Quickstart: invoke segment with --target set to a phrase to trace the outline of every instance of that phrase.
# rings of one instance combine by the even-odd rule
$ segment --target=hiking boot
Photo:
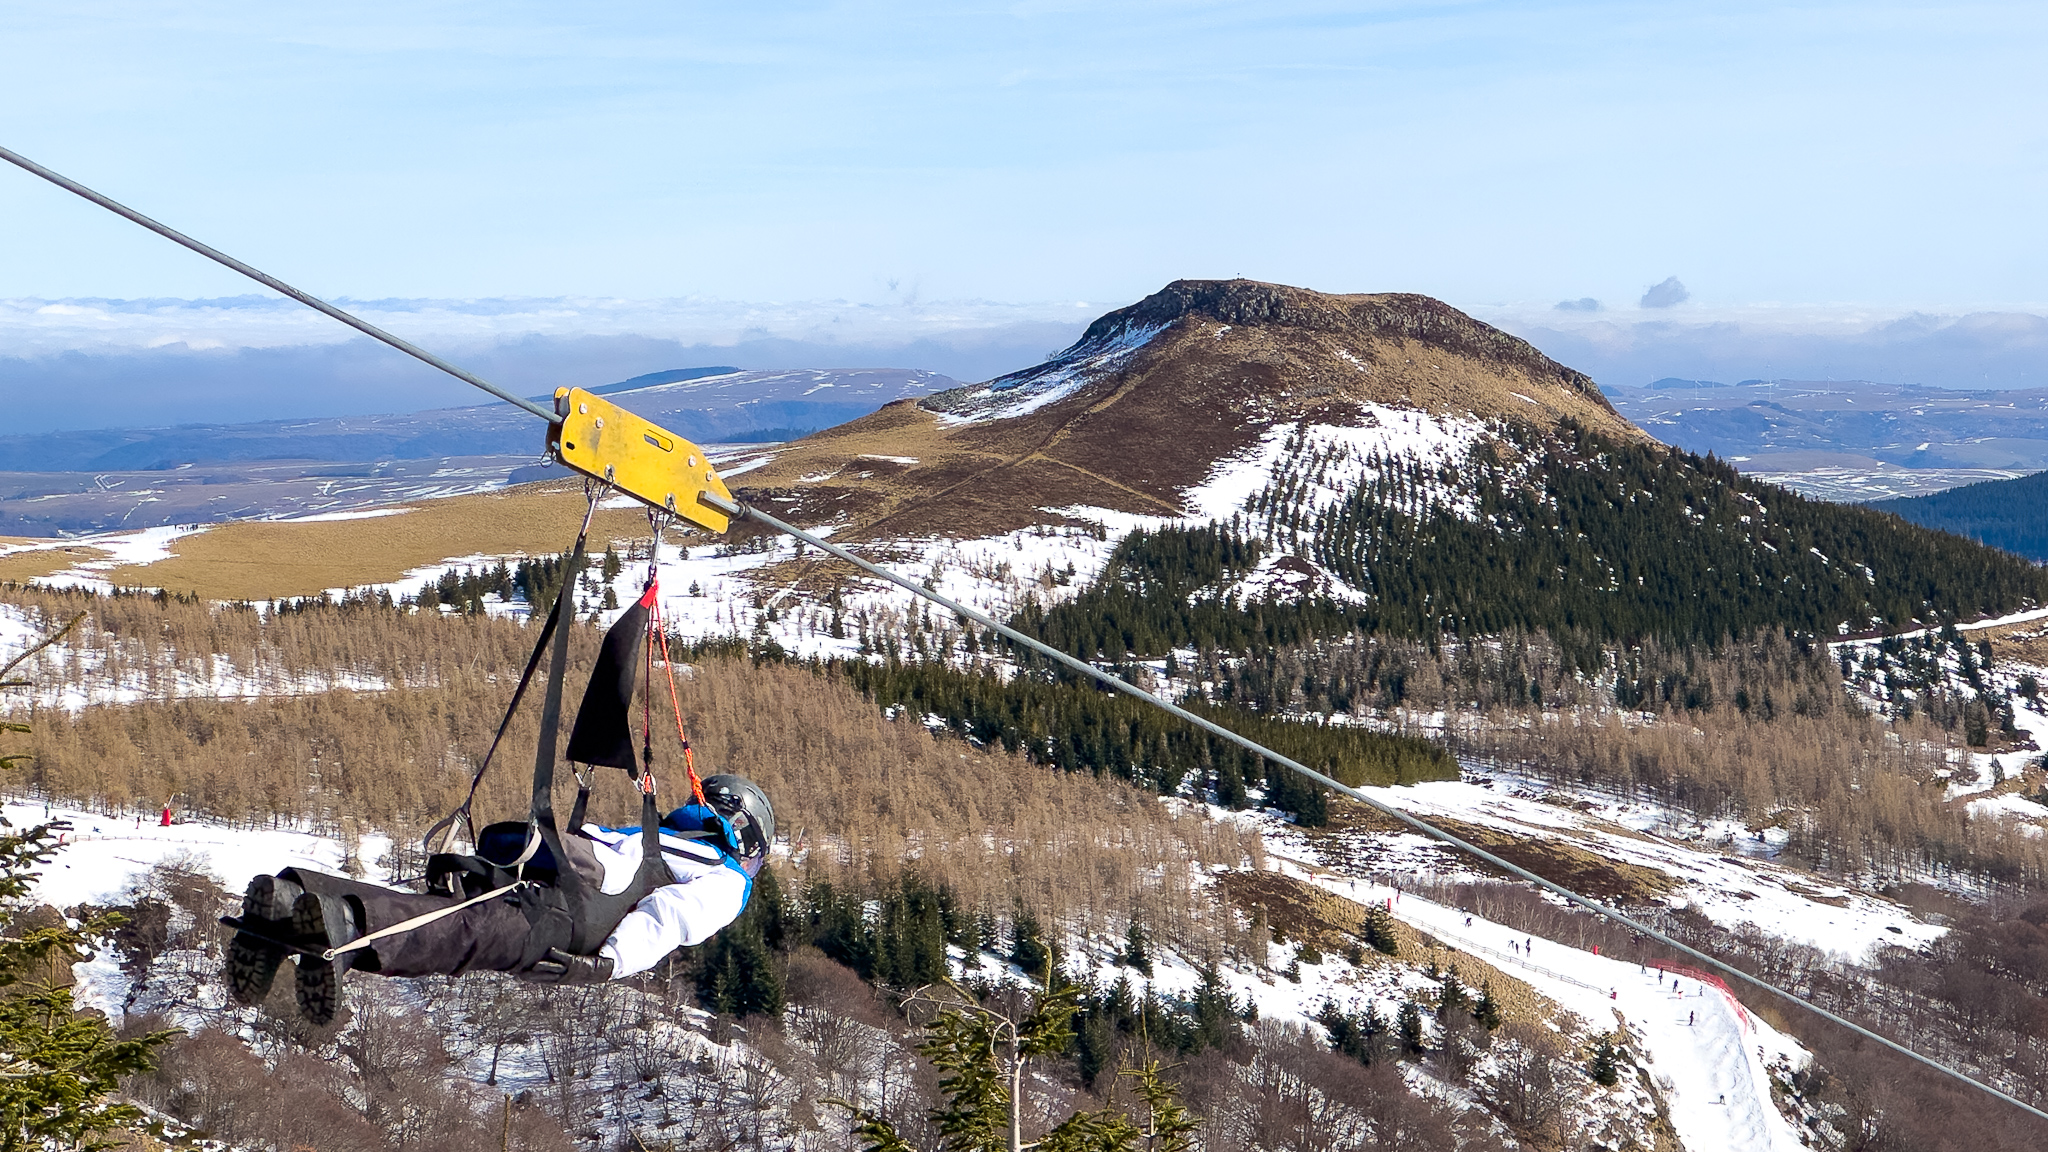
[[[361,935],[359,920],[349,901],[344,897],[307,893],[298,897],[291,912],[293,929],[306,948],[316,949],[340,947]],[[303,1016],[316,1027],[330,1024],[340,1008],[340,981],[359,953],[349,951],[328,962],[315,954],[301,954],[298,960],[296,988],[297,1004]]]
[[[236,933],[229,946],[227,968],[228,981],[234,1000],[246,1005],[260,1004],[266,999],[287,951],[283,945],[245,931]],[[265,935],[281,937],[290,934],[294,903],[303,891],[297,883],[274,876],[262,875],[251,880],[245,891],[242,908],[242,919],[245,924],[261,928]]]

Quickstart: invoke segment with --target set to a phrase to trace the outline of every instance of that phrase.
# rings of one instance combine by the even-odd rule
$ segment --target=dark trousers
[[[528,963],[532,933],[526,908],[513,897],[501,897],[448,914],[422,926],[378,940],[357,957],[353,967],[387,976],[457,975],[471,970],[516,971]],[[399,891],[326,874],[287,869],[279,876],[297,882],[309,892],[342,897],[352,905],[360,929],[365,935],[429,912],[461,903],[459,898]]]

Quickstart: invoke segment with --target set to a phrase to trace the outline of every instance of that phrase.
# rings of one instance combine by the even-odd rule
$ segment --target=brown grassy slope
[[[1057,402],[1025,415],[958,425],[947,417],[989,408],[988,386],[972,386],[915,403],[907,401],[793,444],[744,480],[752,496],[796,496],[798,514],[812,520],[852,520],[865,536],[970,535],[1010,530],[1046,519],[1040,508],[1083,503],[1138,513],[1179,514],[1183,491],[1202,480],[1216,461],[1250,445],[1269,427],[1304,419],[1347,424],[1365,403],[1419,407],[1430,411],[1551,424],[1570,419],[1631,440],[1645,435],[1614,412],[1589,379],[1548,359],[1529,345],[1427,297],[1406,294],[1336,295],[1249,281],[1181,281],[1133,306],[1105,315],[1055,366],[1125,332],[1164,328],[1118,366]],[[1048,365],[993,382],[1028,388]],[[915,457],[909,466],[878,462],[877,456]]]
[[[92,561],[105,559],[108,555],[105,550],[91,546],[67,545],[50,541],[35,541],[18,538],[0,538],[0,544],[33,544],[44,545],[0,555],[0,582],[23,582],[48,576]]]
[[[488,493],[415,503],[403,514],[365,519],[306,523],[255,521],[223,524],[173,542],[171,557],[151,564],[116,567],[108,579],[123,587],[156,587],[217,600],[259,600],[316,595],[323,590],[399,580],[407,570],[466,555],[543,555],[569,548],[586,506],[579,484],[556,481]],[[646,537],[648,529],[643,513],[629,509],[600,511],[592,529],[592,548],[601,551],[607,541]]]
[[[1339,956],[1358,946],[1367,906],[1278,871],[1247,871],[1225,873],[1218,878],[1233,905],[1263,919],[1275,935]],[[1444,969],[1455,963],[1462,984],[1474,989],[1491,987],[1506,1022],[1540,1023],[1558,1017],[1560,1007],[1534,990],[1530,985],[1471,954],[1452,949],[1410,925],[1396,920],[1392,925],[1397,944],[1393,958],[1371,949],[1362,949],[1360,959],[1368,966],[1402,964],[1419,970],[1432,961]]]

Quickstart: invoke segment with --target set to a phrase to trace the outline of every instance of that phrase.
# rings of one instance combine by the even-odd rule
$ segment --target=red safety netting
[[[1651,960],[1648,965],[1677,976],[1681,976],[1699,981],[1703,985],[1711,986],[1720,991],[1746,1028],[1754,1028],[1749,1015],[1739,999],[1721,977],[1692,967],[1665,960]]]

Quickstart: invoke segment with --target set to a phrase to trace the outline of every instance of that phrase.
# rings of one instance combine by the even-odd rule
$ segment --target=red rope
[[[653,598],[650,624],[659,644],[671,703],[683,752],[686,772],[692,794],[698,804],[708,806],[700,779],[695,769],[692,747],[684,725],[674,674],[674,669],[666,639],[666,630],[663,625],[658,595]],[[649,659],[652,660],[652,646],[649,646]],[[652,680],[650,672],[649,685],[651,697]]]

